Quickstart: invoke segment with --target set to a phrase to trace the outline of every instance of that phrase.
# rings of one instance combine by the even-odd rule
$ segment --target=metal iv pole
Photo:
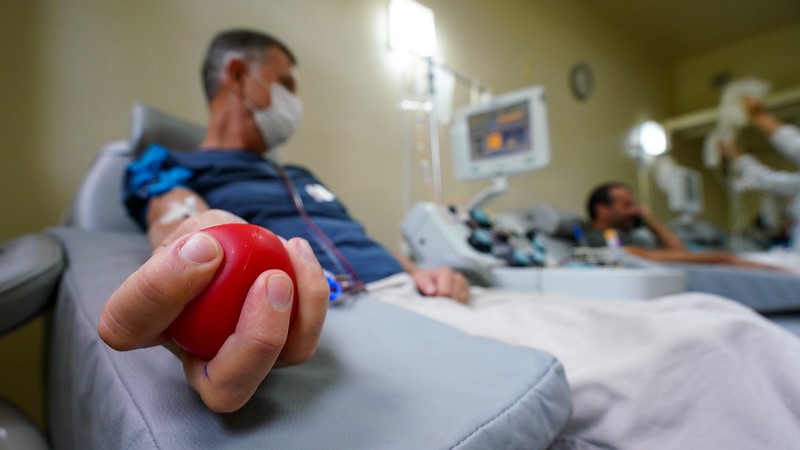
[[[430,141],[431,163],[432,164],[431,171],[434,194],[434,202],[438,205],[443,205],[443,200],[441,174],[441,157],[439,131],[438,117],[435,97],[436,93],[435,82],[435,63],[433,57],[427,57],[429,93],[431,107],[428,114],[429,120],[429,133]]]

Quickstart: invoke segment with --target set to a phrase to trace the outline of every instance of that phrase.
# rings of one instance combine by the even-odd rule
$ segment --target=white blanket
[[[687,293],[646,301],[616,301],[577,299],[556,295],[525,294],[506,290],[473,288],[469,306],[446,299],[420,297],[408,276],[398,275],[370,285],[370,292],[376,297],[476,335],[494,338],[511,344],[541,349],[557,357],[563,364],[573,392],[573,416],[554,448],[672,449],[800,449],[800,339],[765,320],[747,308],[723,298],[705,294]]]

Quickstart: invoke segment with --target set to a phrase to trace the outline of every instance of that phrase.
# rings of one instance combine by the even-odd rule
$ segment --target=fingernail
[[[313,263],[317,263],[318,261],[308,241],[304,239],[298,239],[297,246],[297,250],[300,255],[306,262]]]
[[[201,264],[209,262],[215,259],[218,251],[217,247],[211,238],[202,233],[198,233],[187,239],[181,247],[179,251],[180,256],[186,261],[195,264]]]
[[[285,310],[291,305],[292,295],[292,284],[290,279],[283,275],[274,275],[267,280],[267,296],[270,303],[276,308],[281,310]]]

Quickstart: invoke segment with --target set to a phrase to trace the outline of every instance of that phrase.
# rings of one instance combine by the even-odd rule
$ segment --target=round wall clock
[[[578,100],[583,101],[587,100],[592,94],[594,86],[594,75],[591,68],[588,63],[581,61],[572,66],[569,75],[569,82],[572,93]]]

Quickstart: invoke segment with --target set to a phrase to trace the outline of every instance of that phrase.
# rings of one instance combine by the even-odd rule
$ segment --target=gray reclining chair
[[[150,255],[147,239],[120,207],[121,176],[132,156],[154,141],[173,148],[192,148],[199,142],[203,130],[140,105],[134,107],[132,140],[111,144],[99,154],[77,195],[67,222],[51,232],[62,242],[70,265],[65,270],[54,314],[49,371],[48,421],[53,446],[66,449],[175,449],[298,448],[387,449],[445,448],[458,449],[514,448],[546,449],[567,421],[571,410],[570,391],[560,363],[548,354],[475,337],[368,297],[329,312],[316,357],[305,364],[273,371],[248,404],[236,413],[221,415],[210,412],[186,384],[180,363],[164,348],[152,348],[120,353],[108,348],[97,338],[96,323],[105,301],[114,289]]]
[[[125,213],[121,200],[122,176],[127,165],[132,159],[133,155],[140,155],[151,143],[157,143],[173,149],[195,149],[203,138],[205,129],[198,125],[192,124],[142,104],[137,104],[132,107],[131,130],[131,139],[110,143],[97,156],[80,189],[64,224],[89,231],[107,231],[140,232],[140,227]]]
[[[63,254],[60,246],[55,239],[45,234],[29,234],[0,244],[0,337],[23,325],[50,304],[64,266]],[[15,406],[0,399],[0,450],[47,450],[48,445],[43,433]],[[13,370],[13,362],[3,361],[3,367]]]

